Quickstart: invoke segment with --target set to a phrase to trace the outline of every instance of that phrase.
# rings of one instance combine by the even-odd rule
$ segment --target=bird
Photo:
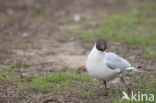
[[[141,66],[134,65],[130,64],[127,60],[112,52],[107,52],[107,41],[103,38],[99,38],[94,45],[87,58],[86,63],[86,67],[88,74],[92,76],[96,79],[101,80],[103,80],[105,88],[105,90],[104,95],[108,95],[109,91],[108,90],[106,81],[109,81],[119,76],[122,82],[126,85],[128,94],[131,94],[132,91],[130,87],[125,81],[122,75],[122,73],[128,70],[133,70],[137,68],[140,68]]]

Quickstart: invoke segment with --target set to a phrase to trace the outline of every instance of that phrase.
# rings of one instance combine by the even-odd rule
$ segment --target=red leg
[[[127,91],[129,95],[130,95],[132,91],[131,90],[127,83],[124,81],[123,77],[120,77],[122,81],[126,86],[128,90]]]
[[[104,79],[105,90],[105,94],[103,95],[107,96],[108,94],[108,90],[107,85],[105,80]]]

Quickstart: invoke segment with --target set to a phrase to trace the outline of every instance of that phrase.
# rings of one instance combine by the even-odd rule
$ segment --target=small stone
[[[28,37],[28,33],[24,33],[21,35],[25,38],[27,38]]]
[[[81,21],[80,20],[80,15],[77,14],[74,16],[74,20],[77,22]]]

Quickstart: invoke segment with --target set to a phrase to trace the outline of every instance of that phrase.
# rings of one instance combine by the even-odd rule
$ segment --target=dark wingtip
[[[140,68],[142,68],[142,66],[134,64],[131,64],[132,67],[135,67],[139,69]]]
[[[137,68],[142,68],[142,66],[137,66]]]

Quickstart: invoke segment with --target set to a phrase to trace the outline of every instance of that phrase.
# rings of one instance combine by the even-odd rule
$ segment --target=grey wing
[[[124,71],[129,67],[130,67],[130,65],[126,60],[119,56],[113,53],[107,52],[109,53],[106,53],[105,57],[106,61],[106,65],[110,68],[114,70],[116,69],[120,69],[122,73]]]

